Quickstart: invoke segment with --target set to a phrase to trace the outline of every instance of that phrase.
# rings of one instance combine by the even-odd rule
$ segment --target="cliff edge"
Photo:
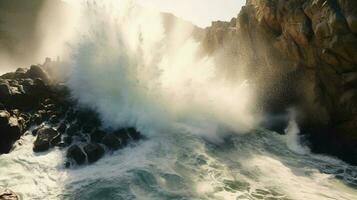
[[[290,107],[296,107],[300,114],[297,119],[302,133],[306,135],[313,151],[319,153],[326,153],[335,155],[353,164],[357,164],[357,1],[351,0],[248,0],[237,17],[228,22],[213,22],[211,27],[207,27],[204,39],[205,49],[210,53],[215,53],[224,49],[222,59],[228,59],[227,63],[238,68],[246,66],[246,72],[255,83],[260,85],[259,94],[264,112],[272,115],[283,112]]]

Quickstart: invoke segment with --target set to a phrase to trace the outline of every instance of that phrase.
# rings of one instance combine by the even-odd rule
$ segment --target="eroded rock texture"
[[[224,48],[224,52],[221,57],[227,64],[239,67],[246,66],[245,72],[258,87],[262,106],[266,113],[279,113],[292,106],[297,108],[300,113],[298,121],[303,133],[308,135],[313,151],[334,154],[357,165],[357,37],[356,33],[357,15],[357,0],[247,0],[246,5],[242,9],[237,18],[233,18],[230,22],[214,22],[211,27],[207,28],[204,45],[209,52],[217,54],[218,50]]]

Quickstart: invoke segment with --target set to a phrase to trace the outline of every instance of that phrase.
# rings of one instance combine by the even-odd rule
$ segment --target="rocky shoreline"
[[[56,147],[61,148],[68,148],[66,156],[67,158],[66,167],[88,163],[92,163],[98,160],[104,155],[106,151],[113,151],[118,150],[126,146],[129,142],[138,140],[142,138],[141,134],[134,128],[130,128],[108,131],[101,128],[101,122],[96,112],[87,108],[79,107],[74,100],[72,100],[68,89],[62,84],[51,82],[51,78],[42,67],[34,65],[27,69],[19,69],[12,73],[8,73],[0,77],[0,100],[1,104],[0,111],[0,153],[9,153],[23,134],[32,134],[36,139],[33,145],[33,151],[36,153],[48,151],[52,148]]]

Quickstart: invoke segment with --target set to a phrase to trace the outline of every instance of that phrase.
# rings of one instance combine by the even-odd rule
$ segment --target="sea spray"
[[[219,67],[212,56],[198,56],[201,48],[200,43],[187,34],[180,35],[174,32],[170,34],[163,25],[163,15],[151,10],[144,9],[131,1],[108,1],[104,2],[90,1],[82,5],[83,14],[81,19],[84,25],[80,33],[81,37],[77,40],[72,42],[73,52],[72,62],[73,66],[68,84],[74,97],[81,103],[97,110],[107,127],[114,127],[135,126],[146,134],[164,132],[168,129],[185,127],[191,130],[195,128],[197,134],[214,138],[220,127],[235,132],[247,132],[259,122],[259,116],[253,112],[254,100],[254,91],[247,80],[241,79],[229,81],[219,73]],[[193,30],[180,30],[184,32]]]
[[[296,110],[293,108],[288,109],[289,121],[287,128],[285,129],[286,139],[287,144],[288,148],[296,153],[301,154],[305,154],[309,153],[309,151],[308,147],[304,146],[301,145],[300,140],[300,135],[299,137],[300,132],[296,119]]]

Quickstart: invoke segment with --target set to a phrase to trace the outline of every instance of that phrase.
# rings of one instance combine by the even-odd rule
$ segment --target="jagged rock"
[[[20,199],[18,195],[12,191],[8,189],[1,187],[0,188],[0,200],[18,200]]]
[[[41,152],[46,151],[50,148],[50,144],[52,143],[56,143],[57,140],[58,142],[58,136],[59,134],[55,129],[47,127],[44,127],[37,131],[37,137],[34,143],[33,151],[36,152]],[[53,140],[55,139],[56,141]]]
[[[232,29],[232,23],[224,22],[214,22],[211,27],[206,28],[203,40],[203,46],[208,54],[215,54],[215,59],[224,61],[221,67],[237,66],[247,66],[249,80],[254,84],[257,84],[258,103],[268,115],[285,112],[288,107],[298,107],[301,114],[297,120],[302,132],[309,136],[312,147],[323,146],[334,146],[317,151],[333,154],[352,163],[357,163],[357,158],[348,155],[352,152],[350,147],[357,146],[357,130],[352,131],[342,125],[346,123],[357,123],[355,117],[357,113],[356,84],[346,84],[344,77],[348,74],[357,72],[357,1],[351,0],[317,0],[313,1],[305,0],[247,0],[246,6],[242,7],[237,19],[231,19],[236,22],[236,27]],[[332,145],[330,141],[334,138],[339,138],[336,143]],[[343,155],[337,152],[350,152]],[[225,55],[235,55],[230,57]]]
[[[121,147],[121,143],[119,139],[113,134],[107,134],[107,136],[106,134],[102,140],[102,143],[106,146],[111,150],[117,150]]]
[[[93,143],[89,144],[88,143],[85,147],[84,145],[84,150],[87,155],[88,161],[90,163],[96,162],[98,160],[103,156],[105,152],[103,148],[99,144]]]
[[[67,151],[67,158],[72,159],[79,165],[80,165],[85,163],[86,156],[84,152],[82,150],[78,145],[72,145]]]

